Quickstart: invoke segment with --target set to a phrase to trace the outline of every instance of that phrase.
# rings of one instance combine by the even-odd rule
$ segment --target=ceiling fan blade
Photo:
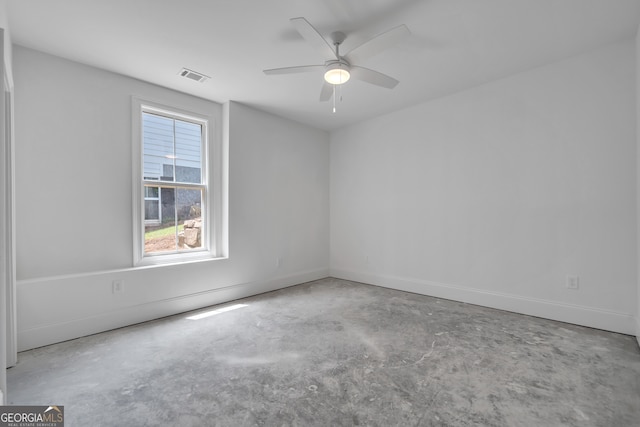
[[[325,65],[310,65],[306,66],[296,66],[290,67],[278,68],[263,70],[263,73],[267,75],[290,74],[311,72],[320,71],[325,69]]]
[[[371,39],[356,47],[346,54],[345,57],[350,63],[358,63],[379,53],[394,45],[411,34],[407,26],[404,24],[393,28]]]
[[[390,89],[394,88],[399,82],[399,81],[391,77],[376,71],[367,68],[356,66],[351,66],[350,70],[351,74],[351,77],[364,81],[368,83]]]
[[[322,53],[325,58],[334,58],[338,59],[332,45],[328,43],[326,39],[303,17],[289,19],[291,22],[302,37]]]
[[[328,83],[325,81],[322,87],[320,95],[320,101],[323,102],[329,101],[333,95],[334,87],[332,84]]]

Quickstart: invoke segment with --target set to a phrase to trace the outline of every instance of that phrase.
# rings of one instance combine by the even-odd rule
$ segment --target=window
[[[145,197],[145,210],[144,214],[145,224],[160,225],[162,221],[160,206],[160,200],[159,196],[160,192],[160,188],[158,187],[144,186]]]
[[[213,123],[212,117],[162,106],[134,98],[134,238],[135,264],[143,263],[175,262],[200,257],[220,256],[220,246],[215,234],[216,228],[213,213],[221,211],[214,201],[220,199],[218,192],[210,186],[210,145]]]

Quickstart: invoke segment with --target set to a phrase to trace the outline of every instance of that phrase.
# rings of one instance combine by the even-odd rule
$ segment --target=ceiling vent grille
[[[210,78],[210,77],[205,75],[189,69],[184,68],[179,72],[180,76],[199,82],[203,82]]]

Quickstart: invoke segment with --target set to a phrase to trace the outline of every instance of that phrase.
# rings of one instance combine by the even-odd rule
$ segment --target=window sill
[[[178,265],[201,262],[227,259],[229,257],[223,256],[216,256],[207,251],[199,251],[194,253],[183,253],[163,255],[149,256],[144,257],[134,265],[134,268],[143,267]]]

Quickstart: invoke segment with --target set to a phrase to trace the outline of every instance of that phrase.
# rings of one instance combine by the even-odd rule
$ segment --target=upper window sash
[[[207,131],[208,125],[207,121],[143,106],[142,111],[143,142],[142,146],[143,158],[143,174],[145,179],[152,179],[167,182],[196,183],[206,184],[206,176]]]

